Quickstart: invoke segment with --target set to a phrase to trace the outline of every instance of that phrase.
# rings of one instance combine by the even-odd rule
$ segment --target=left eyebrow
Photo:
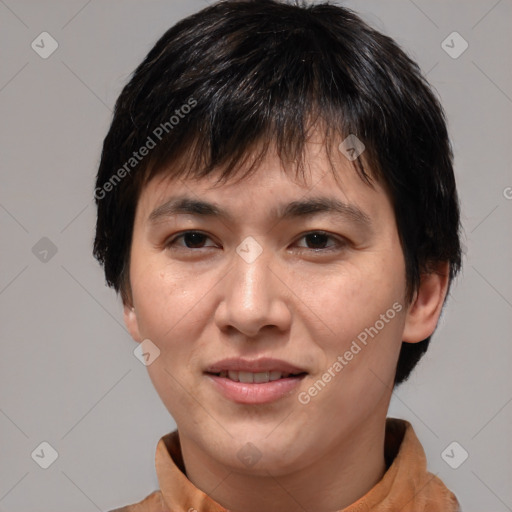
[[[362,227],[371,228],[372,222],[368,214],[355,205],[345,203],[335,198],[320,196],[294,201],[270,210],[271,219],[286,220],[301,217],[309,217],[324,213],[333,214],[346,220],[354,222]],[[179,196],[168,200],[151,212],[147,219],[148,223],[153,224],[164,218],[180,214],[222,218],[229,222],[233,222],[233,216],[227,211],[212,203],[185,196]]]

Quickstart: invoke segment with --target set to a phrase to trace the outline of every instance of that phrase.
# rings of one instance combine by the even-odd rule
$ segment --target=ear
[[[134,306],[129,305],[126,302],[123,306],[123,312],[124,322],[134,341],[138,342],[142,341],[139,330],[138,321],[135,310]]]
[[[432,267],[429,272],[421,275],[419,287],[408,309],[402,338],[404,342],[413,343],[419,342],[431,336],[435,329],[442,309],[448,288],[449,280],[449,262],[441,262]]]

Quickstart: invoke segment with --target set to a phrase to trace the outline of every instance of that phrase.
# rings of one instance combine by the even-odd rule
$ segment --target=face
[[[359,179],[350,162],[340,153],[336,162],[339,180],[334,178],[322,144],[310,144],[307,148],[308,173],[303,181],[284,171],[277,156],[270,152],[255,174],[239,182],[215,183],[217,175],[199,180],[173,180],[158,176],[143,190],[137,208],[132,241],[130,272],[133,306],[125,306],[125,321],[135,341],[150,340],[161,353],[147,368],[155,388],[177,424],[181,437],[188,439],[217,462],[238,471],[283,473],[321,456],[351,439],[376,417],[385,417],[392,389],[395,370],[407,320],[405,265],[391,202],[379,183],[372,188]],[[249,441],[263,457],[258,465],[249,468],[239,455]],[[185,198],[210,203],[215,208],[190,209],[173,200]],[[340,206],[337,210],[317,206],[322,198]],[[299,203],[316,200],[317,208],[300,207]],[[219,373],[230,368],[232,373]]]

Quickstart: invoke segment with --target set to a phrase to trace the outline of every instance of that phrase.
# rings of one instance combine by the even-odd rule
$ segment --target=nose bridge
[[[251,237],[247,237],[237,248],[232,262],[232,266],[225,282],[223,293],[222,302],[216,315],[220,327],[231,326],[248,336],[255,336],[261,328],[269,325],[284,329],[289,321],[289,312],[280,295],[280,287],[271,269],[274,256],[271,250],[265,249]]]
[[[231,292],[235,295],[234,299],[238,301],[240,305],[253,311],[260,310],[266,306],[272,294],[272,285],[269,278],[270,271],[269,266],[272,255],[269,249],[264,250],[262,246],[253,237],[246,237],[236,249],[236,255],[233,259],[233,279]]]

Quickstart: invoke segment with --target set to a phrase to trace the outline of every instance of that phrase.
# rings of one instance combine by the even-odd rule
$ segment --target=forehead
[[[186,198],[218,205],[217,214],[220,210],[233,220],[236,216],[240,222],[245,218],[265,217],[274,218],[285,211],[292,201],[295,205],[309,201],[311,208],[323,208],[311,204],[315,201],[324,205],[325,209],[345,208],[345,213],[349,215],[355,212],[355,217],[377,217],[386,209],[391,209],[389,197],[384,188],[375,180],[369,185],[359,176],[354,164],[340,151],[327,154],[325,146],[320,143],[308,142],[305,147],[303,172],[297,174],[297,168],[294,162],[284,163],[274,150],[269,149],[260,163],[249,175],[245,175],[244,168],[240,168],[225,180],[219,181],[221,168],[202,178],[188,177],[174,178],[172,165],[162,170],[160,174],[149,181],[142,191],[137,208],[137,220],[155,220],[155,210],[159,208],[165,209],[172,199]]]

